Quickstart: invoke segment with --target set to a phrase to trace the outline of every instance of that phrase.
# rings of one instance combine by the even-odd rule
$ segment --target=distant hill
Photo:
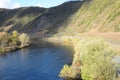
[[[49,8],[31,7],[25,7],[14,9],[0,9],[0,31],[6,31],[11,32],[11,31],[16,29],[17,30],[20,32],[34,33],[39,32],[44,34],[45,33],[74,33],[93,32],[116,32],[120,31],[120,9],[119,4],[120,6],[120,0],[85,0],[83,1],[72,1],[66,2],[58,6],[53,7]]]

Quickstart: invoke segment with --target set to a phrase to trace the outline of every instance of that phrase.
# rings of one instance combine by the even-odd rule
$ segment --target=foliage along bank
[[[67,65],[64,65],[62,70],[61,71],[59,75],[60,77],[66,80],[78,80],[76,79],[80,80],[82,78],[84,80],[117,80],[116,73],[117,69],[115,68],[115,64],[112,60],[115,55],[119,54],[119,52],[113,49],[113,48],[109,43],[104,40],[100,38],[86,38],[82,39],[75,43],[74,48],[75,53],[74,55],[73,62],[71,66]]]
[[[4,54],[4,53],[12,51],[25,47],[29,46],[30,42],[30,37],[25,33],[23,33],[21,34],[16,31],[11,32],[13,33],[1,32],[0,33],[0,54]]]

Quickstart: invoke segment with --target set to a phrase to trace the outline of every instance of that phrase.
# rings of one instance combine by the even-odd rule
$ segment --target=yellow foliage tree
[[[23,33],[21,35],[20,33],[19,39],[21,43],[21,47],[22,47],[26,45],[30,42],[30,38],[27,34]]]

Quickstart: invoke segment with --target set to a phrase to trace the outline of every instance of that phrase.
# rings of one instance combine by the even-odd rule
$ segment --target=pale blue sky
[[[42,5],[40,6],[46,7],[50,7],[58,5],[66,1],[69,1],[67,0],[11,0],[11,2],[17,2],[22,6],[37,6],[35,5],[39,6]]]
[[[33,6],[46,7],[46,8],[56,6],[61,4],[67,1],[76,1],[74,0],[0,0],[0,8],[10,8],[10,9],[22,7],[29,6]]]

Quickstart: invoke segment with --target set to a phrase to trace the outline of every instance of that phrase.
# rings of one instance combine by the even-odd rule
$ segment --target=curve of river
[[[62,48],[54,47],[43,47],[45,48],[35,47],[37,48],[33,47],[35,48],[30,48],[18,50],[19,51],[9,53],[7,56],[0,56],[0,80],[60,80],[60,78],[58,76],[59,73],[64,64],[71,64],[72,60],[72,55],[67,51]]]

